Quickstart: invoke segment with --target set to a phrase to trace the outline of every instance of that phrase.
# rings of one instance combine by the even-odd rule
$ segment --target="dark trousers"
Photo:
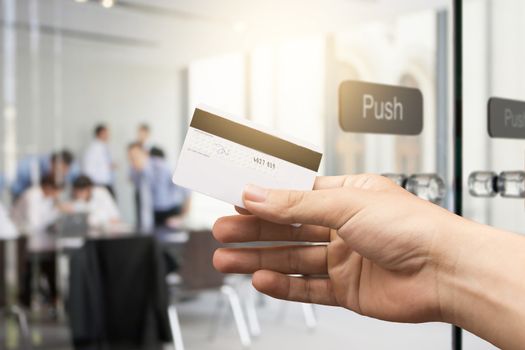
[[[31,297],[33,290],[33,282],[36,281],[36,285],[37,287],[36,292],[43,293],[50,304],[54,305],[57,297],[56,274],[56,252],[47,252],[45,253],[38,253],[30,254],[29,258],[26,262],[25,271],[23,279],[23,287],[20,294],[21,303],[25,306],[29,307],[31,303]],[[40,277],[43,276],[48,286],[48,290],[44,289],[40,282]],[[35,277],[35,270],[39,272]]]
[[[175,207],[162,211],[156,211],[154,212],[154,216],[155,226],[158,227],[165,226],[168,219],[172,217],[180,215],[182,212],[182,206],[175,206]]]
[[[134,197],[135,205],[136,225],[137,228],[141,228],[141,200],[140,191],[137,189],[135,189]]]

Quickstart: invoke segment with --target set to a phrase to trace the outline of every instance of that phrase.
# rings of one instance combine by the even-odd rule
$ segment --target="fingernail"
[[[263,202],[266,200],[267,194],[267,190],[263,188],[253,185],[250,184],[245,186],[244,191],[244,200],[254,202]]]

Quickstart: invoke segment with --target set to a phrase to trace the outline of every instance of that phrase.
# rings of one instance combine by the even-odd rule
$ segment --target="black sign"
[[[342,129],[347,132],[393,134],[398,135],[419,135],[423,128],[423,96],[418,89],[395,86],[382,85],[355,81],[345,81],[339,87],[339,121]]]
[[[490,136],[494,138],[502,138],[525,139],[525,102],[498,98],[490,98],[488,106],[488,131]]]

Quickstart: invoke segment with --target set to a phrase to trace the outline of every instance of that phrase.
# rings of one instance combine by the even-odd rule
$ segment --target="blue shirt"
[[[145,182],[151,199],[151,205],[154,211],[166,211],[184,205],[189,196],[189,191],[182,187],[175,185],[172,181],[172,172],[166,161],[164,159],[157,157],[151,157],[147,163],[144,169],[140,174],[132,173],[132,178],[134,181],[137,188],[141,188],[141,182]]]
[[[40,177],[50,175],[51,171],[51,155],[34,155],[32,156],[28,156],[20,160],[17,165],[16,177],[11,187],[11,192],[14,198],[18,197],[30,187],[33,185],[32,172],[32,168],[36,161],[38,168]],[[72,164],[68,173],[65,177],[66,183],[72,183],[78,174],[78,167],[76,164]],[[40,181],[38,178],[36,181]]]

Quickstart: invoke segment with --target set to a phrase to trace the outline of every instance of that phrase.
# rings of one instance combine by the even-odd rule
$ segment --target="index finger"
[[[314,186],[313,188],[314,190],[329,189],[335,188],[342,187],[344,186],[345,182],[350,180],[352,176],[350,175],[343,175],[339,176],[318,176],[315,180]]]
[[[281,224],[291,224],[296,223],[316,225],[338,229],[347,221],[359,211],[366,201],[366,193],[360,189],[347,187],[339,188],[318,190],[303,192],[304,191],[270,190],[250,185],[245,188],[244,195],[244,202],[247,209],[253,214],[265,220]]]

